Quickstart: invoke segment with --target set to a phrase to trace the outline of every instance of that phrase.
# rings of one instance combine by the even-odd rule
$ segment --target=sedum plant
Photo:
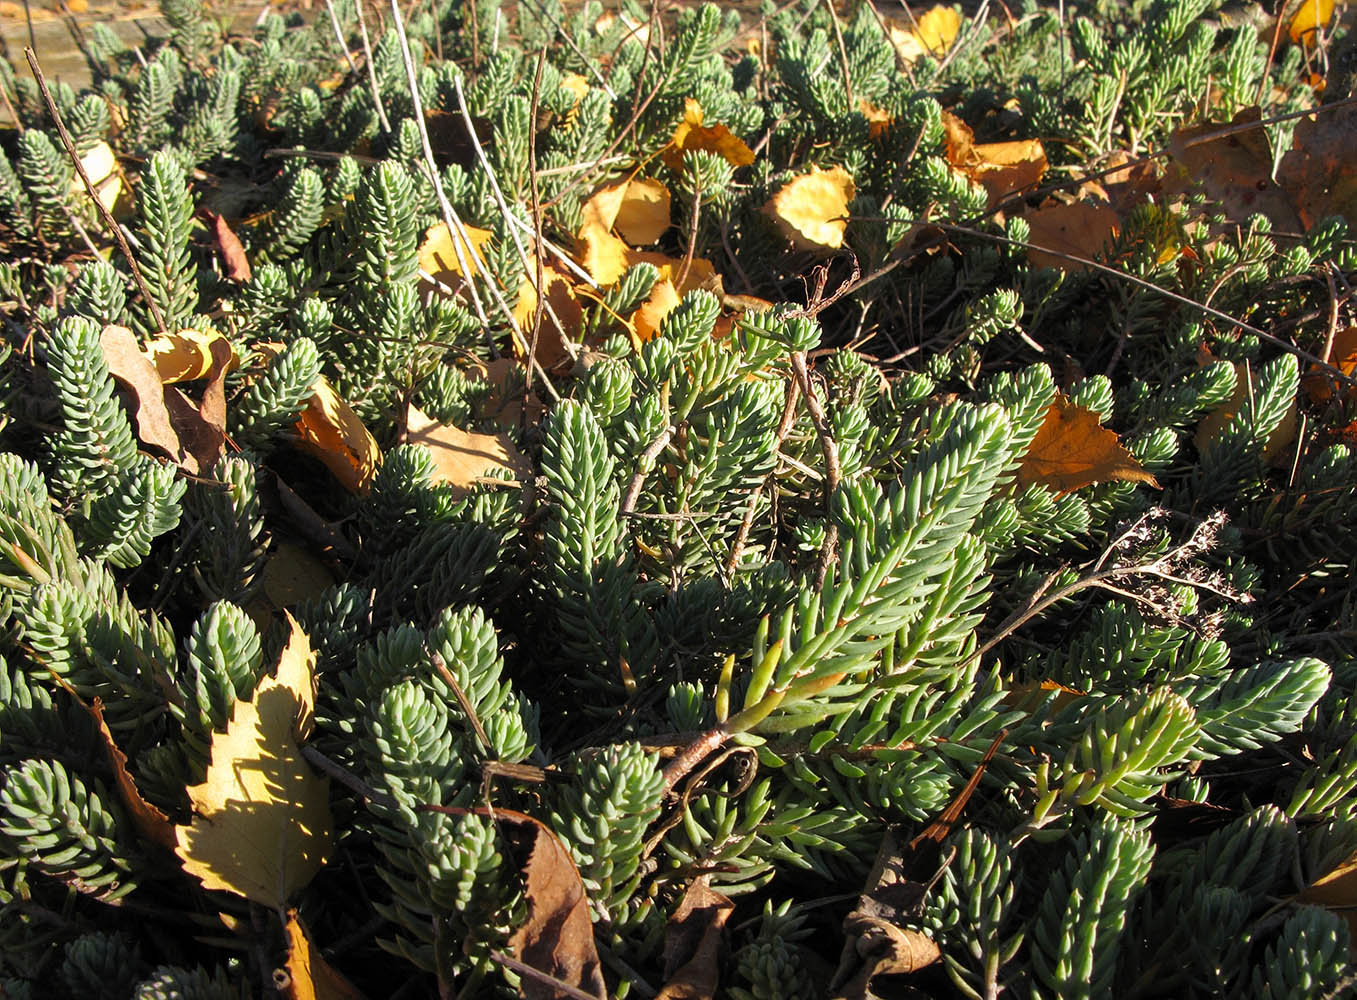
[[[0,74],[19,129],[0,140],[0,313],[0,991],[17,996],[238,997],[297,991],[308,967],[372,995],[443,996],[875,996],[900,974],[931,996],[1338,997],[1354,984],[1341,878],[1357,852],[1354,603],[1357,490],[1348,287],[1357,266],[1348,208],[1291,144],[1287,112],[1314,106],[1302,37],[1276,51],[1212,0],[1021,7],[1003,24],[978,14],[940,42],[883,21],[871,4],[695,5],[676,13],[533,0],[516,11],[467,0],[372,15],[344,0],[312,19],[272,11],[241,35],[199,2],[165,0],[169,36],[131,51],[106,29],[90,33],[86,91]],[[1236,121],[1274,199],[1255,212],[1207,170],[1187,170],[1196,117],[1225,122]],[[247,758],[263,776],[219,829],[262,833],[246,890],[194,845]],[[74,161],[103,143],[117,156],[125,185],[116,238],[74,177]],[[1113,215],[1096,244],[1053,247],[1051,211]],[[318,789],[319,810],[271,827],[288,786]],[[1017,182],[995,181],[994,140],[1023,149]]]

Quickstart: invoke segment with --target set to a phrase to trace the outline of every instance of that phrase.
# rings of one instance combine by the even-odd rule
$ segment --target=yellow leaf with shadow
[[[334,840],[327,780],[314,773],[302,757],[298,746],[312,726],[315,694],[314,655],[308,638],[289,614],[290,638],[281,655],[275,675],[260,681],[250,701],[237,701],[225,732],[212,733],[211,757],[205,782],[187,789],[195,817],[189,825],[175,827],[176,850],[186,872],[198,878],[206,889],[230,891],[272,909],[279,909],[322,868]]]

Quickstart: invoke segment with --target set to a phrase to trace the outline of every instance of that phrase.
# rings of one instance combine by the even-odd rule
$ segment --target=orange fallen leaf
[[[947,159],[954,169],[987,189],[991,208],[1009,194],[1037,186],[1049,165],[1040,140],[1021,140],[976,144],[972,130],[966,123],[952,113],[943,111],[943,119]]]
[[[1097,261],[1102,257],[1104,248],[1120,230],[1120,219],[1110,206],[1086,201],[1067,203],[1051,201],[1023,215],[1030,228],[1029,242],[1040,249],[1028,249],[1028,257],[1033,266],[1054,267],[1069,272],[1086,271],[1086,265],[1057,255],[1062,253]]]
[[[1324,359],[1327,363],[1336,367],[1346,375],[1352,375],[1357,369],[1357,327],[1348,327],[1336,333],[1327,355]],[[1310,399],[1317,403],[1326,403],[1332,398],[1333,392],[1331,379],[1313,364],[1310,371],[1302,380],[1302,388]],[[1343,395],[1350,397],[1354,390],[1350,389]]]
[[[493,237],[490,231],[471,226],[464,226],[471,248],[470,253],[460,238],[455,241],[446,222],[439,222],[428,229],[418,251],[419,268],[437,280],[453,286],[463,275],[458,255],[460,249],[473,278],[478,272],[483,263],[482,248]]]
[[[633,312],[631,320],[637,339],[643,342],[651,339],[657,334],[661,321],[680,303],[680,297],[671,281],[667,279],[656,280],[648,298]]]
[[[251,276],[251,267],[243,244],[222,215],[214,212],[207,212],[213,224],[216,242],[226,268],[227,277],[234,281],[241,282],[248,281]]]
[[[532,476],[532,466],[519,450],[507,433],[487,434],[465,431],[453,425],[439,423],[412,405],[408,413],[406,443],[428,447],[435,463],[434,481],[448,483],[457,497],[467,495],[476,484],[493,480],[487,473],[498,470],[507,470],[520,482]]]
[[[874,139],[884,134],[894,122],[894,117],[887,111],[871,103],[865,98],[858,98],[858,108],[867,119],[869,123],[869,136]]]
[[[108,759],[120,800],[141,836],[149,842],[172,851],[176,845],[174,826],[161,810],[144,799],[127,767],[127,755],[118,747],[104,718],[102,700],[96,697],[91,704],[82,703],[96,724]]]
[[[670,281],[681,295],[696,289],[711,291],[719,296],[724,294],[722,279],[710,261],[703,258],[694,258],[685,265],[684,259],[652,251],[630,251],[627,256],[627,267],[641,263],[649,263],[659,271],[658,279]]]
[[[1235,390],[1230,398],[1208,413],[1200,420],[1194,435],[1194,443],[1199,451],[1208,450],[1216,439],[1232,421],[1241,408],[1248,407],[1256,386],[1250,387],[1250,367],[1241,362],[1235,364],[1236,379]],[[1298,422],[1298,409],[1294,400],[1264,445],[1261,456],[1264,462],[1270,463],[1279,458],[1295,438]]]
[[[667,187],[656,179],[633,179],[600,187],[583,205],[583,217],[586,224],[593,223],[605,230],[615,230],[630,245],[655,243],[670,226],[671,195]]]
[[[287,910],[286,932],[288,941],[288,956],[286,962],[287,984],[281,991],[288,1000],[362,1000],[363,995],[344,977],[325,961],[319,949],[314,946],[309,931],[299,917],[296,908]]]
[[[299,436],[298,447],[318,458],[346,488],[355,493],[366,493],[382,459],[380,449],[360,418],[345,401],[340,398],[323,374],[317,380],[313,394],[295,425]]]
[[[672,140],[663,153],[664,162],[675,171],[682,171],[684,154],[692,149],[714,152],[726,159],[732,166],[739,167],[751,165],[755,159],[753,151],[724,124],[704,125],[705,113],[699,102],[692,98],[685,98],[685,117],[676,128]]]
[[[518,960],[592,996],[603,998],[606,993],[583,881],[571,857],[559,838],[539,821],[523,813],[496,808],[495,818],[517,824],[529,831],[533,842],[523,872],[528,910],[527,920],[510,935],[508,944]],[[525,975],[519,989],[527,1000],[554,1000],[565,995],[544,982]]]
[[[718,987],[723,931],[735,904],[725,895],[710,888],[708,876],[697,879],[688,889],[667,924],[664,947],[664,971],[665,983],[655,1000],[712,1000]]]
[[[802,249],[817,247],[841,248],[846,229],[849,202],[856,196],[856,187],[852,178],[842,167],[835,166],[825,172],[813,165],[809,173],[796,177],[783,186],[764,207],[764,211],[773,219],[785,236]]]
[[[165,388],[155,368],[130,329],[109,324],[101,332],[101,345],[112,376],[129,391],[133,404],[133,415],[138,437],[144,444],[163,451],[187,472],[194,475],[200,471],[196,459],[184,446],[174,425],[167,405]]]
[[[1091,410],[1070,402],[1062,393],[1057,395],[1018,469],[1017,480],[1022,488],[1038,483],[1063,494],[1097,483],[1119,481],[1141,482],[1158,488],[1159,484],[1120,443],[1115,433],[1101,426],[1099,416]]]
[[[1357,855],[1356,853],[1316,880],[1296,897],[1296,902],[1322,906],[1331,910],[1346,921],[1353,939],[1357,941]]]
[[[235,356],[230,343],[224,339],[216,339],[209,344],[209,352],[212,362],[198,409],[200,421],[189,447],[198,461],[200,468],[206,469],[215,464],[225,443],[226,431],[225,377]]]
[[[1287,27],[1292,43],[1301,43],[1312,44],[1319,29],[1328,25],[1332,17],[1335,5],[1333,0],[1304,0]]]
[[[951,46],[960,30],[962,19],[956,8],[936,4],[917,18],[913,28],[892,21],[889,26],[890,40],[905,63],[912,64],[925,55],[937,57],[944,55]]]

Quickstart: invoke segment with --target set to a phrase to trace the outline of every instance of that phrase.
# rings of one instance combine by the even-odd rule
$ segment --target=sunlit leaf
[[[1120,443],[1115,433],[1101,426],[1099,416],[1091,410],[1073,403],[1062,395],[1057,395],[1018,470],[1018,483],[1024,487],[1039,483],[1061,493],[1074,491],[1095,483],[1125,481],[1145,483],[1158,488],[1158,483]]]
[[[826,171],[812,165],[810,172],[795,178],[783,186],[765,206],[765,212],[771,216],[785,235],[801,248],[818,247],[838,248],[842,246],[847,224],[848,206],[857,193],[853,178],[841,167],[835,166]]]

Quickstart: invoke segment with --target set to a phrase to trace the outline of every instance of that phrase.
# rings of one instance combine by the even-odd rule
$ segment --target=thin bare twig
[[[352,73],[357,75],[358,69],[344,39],[337,15],[333,5],[333,0],[325,0],[325,5],[336,40]]]
[[[573,1000],[599,1000],[598,996],[584,991],[548,973],[526,964],[499,950],[492,950],[490,954],[492,959],[511,970],[550,987],[555,993],[569,997]]]
[[[75,147],[73,140],[62,118],[51,93],[35,52],[30,46],[25,49],[25,55],[38,84],[49,114],[57,127],[60,138],[102,220],[111,233],[128,262],[134,279],[160,334],[167,335],[168,331],[162,314],[151,294],[125,236],[109,210],[99,198]]]
[[[633,512],[650,465],[670,442],[674,432],[674,427],[667,427],[647,448],[637,460],[637,469],[630,482],[619,511],[620,515],[625,516]]]
[[[317,769],[336,780],[367,801],[378,804],[388,809],[398,809],[398,804],[394,798],[376,790],[351,773],[339,764],[331,760],[313,746],[303,745],[300,749],[301,755]]]
[[[837,445],[826,413],[814,391],[806,361],[805,353],[797,351],[791,354],[791,365],[798,381],[814,426],[826,464],[826,479],[824,493],[825,510],[828,519],[826,537],[822,548],[816,574],[815,590],[821,589],[836,553],[837,545],[837,527],[832,520],[833,495],[842,481],[842,472]]]
[[[840,62],[840,66],[848,104],[850,110],[856,109],[857,103],[854,98],[849,61],[838,15],[834,5],[834,0],[824,0],[827,9],[830,17]]]
[[[389,134],[391,130],[391,126],[384,109],[381,96],[379,84],[376,76],[369,36],[363,11],[363,0],[357,0],[355,5],[365,57],[367,72],[377,114],[383,132]],[[401,37],[403,45],[405,40],[402,21]],[[422,113],[417,120],[422,121]]]
[[[535,72],[529,116],[528,153],[528,164],[534,244],[535,286],[537,295],[526,359],[527,377],[524,393],[524,404],[521,410],[521,418],[525,420],[528,410],[527,401],[532,389],[534,367],[532,363],[536,358],[543,316],[547,302],[543,256],[543,219],[537,168],[536,120],[540,104],[541,85],[546,57],[546,52],[544,48],[539,54]],[[563,337],[564,329],[560,328]]]
[[[481,722],[474,708],[460,683],[448,667],[444,659],[437,650],[429,649],[429,655],[440,676],[451,688],[481,747],[489,755],[493,753],[493,747]]]

